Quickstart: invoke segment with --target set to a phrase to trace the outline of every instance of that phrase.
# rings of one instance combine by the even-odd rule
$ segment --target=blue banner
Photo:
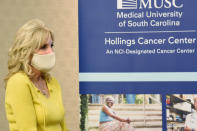
[[[180,121],[180,116],[176,115],[176,119],[166,121],[166,117],[172,116],[166,106],[166,95],[171,94],[197,94],[197,25],[197,15],[195,14],[197,11],[197,0],[87,0],[85,1],[79,0],[79,78],[80,94],[160,94],[162,98],[162,126],[164,131],[168,129],[167,123]],[[171,104],[170,112],[174,112],[180,115],[180,109],[175,109]],[[181,119],[182,125],[181,129],[184,129],[183,119],[182,121]],[[182,114],[181,118],[186,119]]]
[[[80,72],[197,72],[197,63],[196,59],[197,57],[196,47],[197,42],[196,39],[197,19],[196,10],[197,0],[191,0],[188,1],[184,0],[106,0],[88,0],[84,1],[79,1],[79,61],[80,66],[79,68]]]

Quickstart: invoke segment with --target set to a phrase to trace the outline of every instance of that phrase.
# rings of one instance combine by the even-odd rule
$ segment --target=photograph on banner
[[[196,131],[197,129],[197,94],[172,94],[166,96],[166,112],[167,126],[167,130],[170,131]]]
[[[162,131],[162,99],[160,94],[88,94],[84,95],[81,95],[81,127],[85,127],[85,130],[92,131],[122,131],[124,128],[124,131]]]

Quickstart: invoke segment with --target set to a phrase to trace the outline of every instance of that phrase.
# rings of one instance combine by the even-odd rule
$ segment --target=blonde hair
[[[8,54],[9,55],[8,66],[8,73],[6,77],[5,78],[5,83],[7,83],[7,80],[14,74],[20,71],[22,71],[24,72],[31,78],[35,75],[31,67],[31,59],[35,50],[40,48],[40,47],[44,45],[50,34],[51,36],[52,41],[54,41],[54,37],[53,33],[49,30],[41,20],[37,19],[33,19],[24,24],[17,32],[14,40]],[[45,78],[48,80],[50,79],[50,75],[48,73],[44,73]]]

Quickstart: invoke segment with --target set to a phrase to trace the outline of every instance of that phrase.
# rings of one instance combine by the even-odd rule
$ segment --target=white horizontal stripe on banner
[[[170,81],[171,82],[175,81],[179,82],[184,81],[197,81],[197,72],[149,72],[139,72],[131,73],[133,72],[123,73],[119,73],[113,72],[115,73],[79,73],[79,81],[82,82],[136,82],[134,81],[139,82],[141,81],[148,82],[154,81],[159,82],[159,81],[164,82]]]

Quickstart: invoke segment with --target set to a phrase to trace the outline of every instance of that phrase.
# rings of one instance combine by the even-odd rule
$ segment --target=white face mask
[[[34,54],[31,62],[31,65],[38,70],[42,72],[49,72],[55,65],[55,53],[53,52],[49,54],[40,55],[38,54]]]

